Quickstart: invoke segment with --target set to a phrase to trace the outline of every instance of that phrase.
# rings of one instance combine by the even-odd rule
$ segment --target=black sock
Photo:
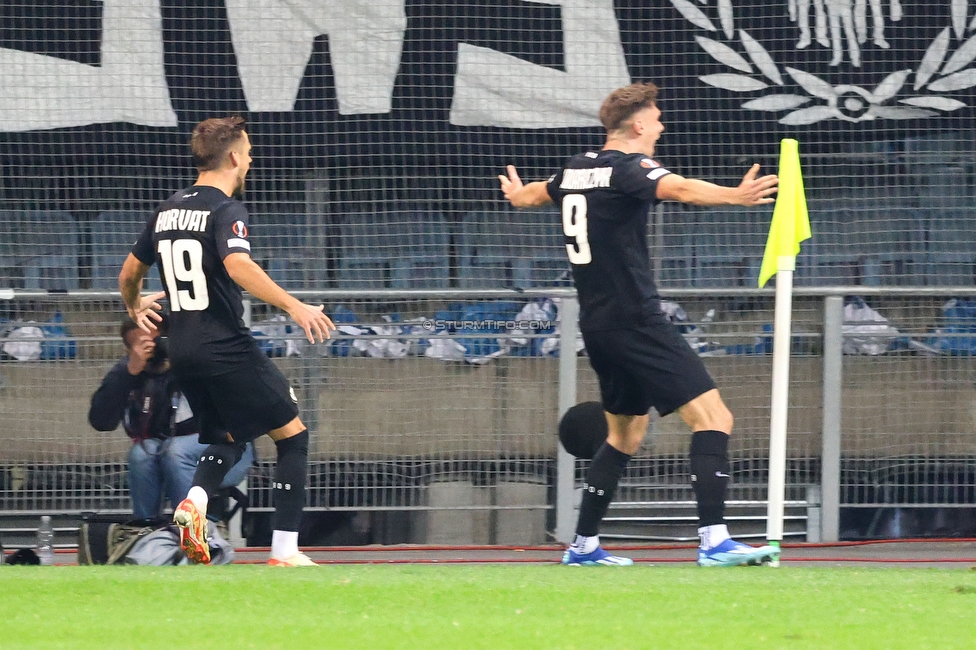
[[[207,493],[208,497],[214,494],[219,488],[226,474],[241,458],[245,450],[245,445],[241,443],[229,443],[225,444],[210,444],[203,453],[194,474],[193,485],[202,487]]]
[[[583,493],[576,534],[588,537],[598,535],[600,523],[605,515],[618,483],[619,479],[631,457],[611,446],[608,442],[604,442],[592,459],[583,487]]]
[[[721,431],[706,430],[694,432],[692,436],[690,455],[691,481],[696,496],[700,527],[724,523],[725,502],[730,470],[728,455],[728,435]]]
[[[305,485],[308,468],[308,453],[309,435],[306,429],[299,434],[276,442],[277,454],[277,463],[273,481],[273,504],[275,509],[272,524],[273,530],[298,531],[303,508],[305,504]]]

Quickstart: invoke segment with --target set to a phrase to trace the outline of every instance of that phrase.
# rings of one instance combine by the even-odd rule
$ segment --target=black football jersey
[[[169,353],[174,372],[186,375],[214,375],[229,371],[239,364],[262,354],[243,321],[242,290],[230,277],[223,264],[224,257],[233,253],[250,254],[247,211],[240,202],[209,186],[193,186],[176,193],[161,204],[132,249],[133,255],[148,266],[158,262],[169,305]]]
[[[670,172],[644,154],[627,154],[613,149],[576,155],[569,160],[563,169],[548,180],[547,187],[549,195],[561,210],[566,246],[580,302],[580,328],[589,331],[632,327],[661,319],[659,299],[651,268],[647,242],[647,221],[649,208],[657,203],[656,190],[658,180]]]

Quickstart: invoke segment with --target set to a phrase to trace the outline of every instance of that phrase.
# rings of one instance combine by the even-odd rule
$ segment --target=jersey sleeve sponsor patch
[[[250,232],[249,218],[246,210],[240,202],[233,200],[228,200],[221,204],[221,209],[215,212],[213,233],[218,255],[221,260],[233,253],[245,253],[250,254],[252,248],[249,240]]]
[[[227,240],[227,249],[233,248],[244,249],[250,252],[251,246],[247,239],[248,235],[248,231],[247,224],[241,220],[236,220],[231,225],[231,232],[235,235]]]
[[[635,197],[644,201],[656,201],[657,183],[662,177],[670,174],[671,172],[646,155],[636,154],[619,158],[619,163],[615,165],[616,171],[614,187],[623,194]]]

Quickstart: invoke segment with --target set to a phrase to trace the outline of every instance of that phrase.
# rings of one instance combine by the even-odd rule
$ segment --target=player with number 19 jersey
[[[242,290],[230,277],[223,263],[224,258],[233,253],[251,254],[248,236],[248,214],[242,203],[212,186],[196,185],[176,193],[162,203],[133,247],[132,253],[141,262],[148,265],[158,262],[170,309],[170,359],[174,371],[183,376],[212,376],[224,373],[243,363],[265,357],[243,322]]]
[[[656,286],[653,279],[646,238],[649,208],[658,202],[656,191],[659,179],[671,173],[643,154],[627,154],[613,149],[576,155],[567,162],[564,168],[548,180],[547,192],[561,210],[567,251],[580,301],[580,326],[583,331],[609,330],[661,322],[663,318]]]

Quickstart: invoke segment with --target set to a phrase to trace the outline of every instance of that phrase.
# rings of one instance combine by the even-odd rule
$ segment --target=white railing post
[[[841,420],[843,321],[843,296],[832,295],[825,298],[824,305],[823,378],[822,398],[823,402],[822,425],[821,486],[822,509],[821,514],[821,542],[838,542],[839,532],[840,483]]]
[[[560,417],[577,402],[577,363],[576,346],[578,327],[579,306],[576,297],[563,297],[560,307],[560,343],[558,401],[558,411]],[[561,543],[571,543],[575,524],[574,491],[575,485],[575,458],[557,443],[556,504],[556,537]]]

